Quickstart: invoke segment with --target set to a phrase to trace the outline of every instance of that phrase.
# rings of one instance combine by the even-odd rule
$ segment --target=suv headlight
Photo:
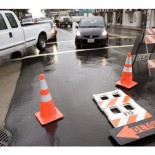
[[[76,36],[81,36],[81,33],[78,31],[77,30]]]
[[[105,29],[102,33],[102,36],[106,36],[107,35],[107,31]]]

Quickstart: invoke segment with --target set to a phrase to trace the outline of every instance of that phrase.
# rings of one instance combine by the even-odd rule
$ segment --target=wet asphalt
[[[91,95],[116,90],[115,83],[119,80],[123,68],[127,53],[131,51],[133,46],[127,47],[92,49],[85,49],[81,51],[76,50],[74,43],[74,39],[76,30],[73,26],[73,28],[64,28],[58,29],[57,43],[49,43],[45,51],[37,51],[34,47],[27,50],[24,55],[25,57],[35,55],[31,58],[26,58],[22,60],[22,66],[20,76],[17,83],[16,89],[14,93],[6,120],[6,127],[13,135],[13,140],[10,146],[119,146],[111,136],[109,132],[113,127],[108,120],[106,116],[98,107]],[[129,90],[118,87],[130,96],[141,106],[153,115],[155,115],[155,106],[154,102],[155,98],[155,75],[153,70],[151,70],[152,77],[149,77],[146,61],[139,61],[134,64],[134,70],[133,74],[134,80],[138,82],[137,86]],[[35,113],[39,111],[40,98],[39,93],[40,85],[39,74],[44,73],[47,83],[56,106],[63,114],[64,118],[44,126],[40,125],[35,116]],[[110,36],[109,46],[133,45],[136,37],[140,32],[128,30],[109,29],[109,33],[114,34]],[[155,146],[155,135],[154,135],[127,145],[131,146]],[[38,54],[45,54],[45,56],[38,57]],[[122,36],[126,36],[130,38],[119,38]],[[55,55],[50,55],[51,52]]]

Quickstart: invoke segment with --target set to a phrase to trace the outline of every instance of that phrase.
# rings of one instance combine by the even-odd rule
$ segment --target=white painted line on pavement
[[[86,51],[90,51],[104,49],[119,48],[131,47],[134,45],[122,45],[120,46],[110,46],[99,48],[84,49],[76,50],[65,51],[56,53],[50,53],[35,55],[28,56],[21,58],[19,58],[11,60],[12,61],[17,61],[31,58],[45,56],[53,55],[57,55],[71,53],[79,52]],[[117,51],[116,53],[118,53]]]
[[[116,39],[125,39],[130,38],[128,39],[132,38],[130,39],[135,38],[137,37],[127,36],[123,36],[121,37],[109,37],[109,40]],[[51,42],[46,43],[49,45],[56,43],[70,42],[74,42],[76,40],[67,40],[69,41],[65,41]]]
[[[54,42],[50,42],[46,43],[50,45],[51,44],[57,43],[70,42],[74,42],[74,40],[70,40],[66,41],[62,41]]]
[[[119,34],[107,33],[112,36],[122,37],[124,36]]]
[[[112,39],[133,39],[131,38],[135,39],[137,37],[127,36],[123,36],[121,37],[109,37],[110,41]]]

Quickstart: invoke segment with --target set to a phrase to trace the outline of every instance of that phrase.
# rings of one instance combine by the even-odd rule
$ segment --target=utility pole
[[[88,16],[88,8],[87,10],[87,18]]]

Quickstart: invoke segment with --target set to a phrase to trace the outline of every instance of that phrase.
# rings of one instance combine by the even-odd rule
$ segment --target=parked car
[[[75,44],[77,48],[78,48],[86,46],[103,46],[107,45],[108,41],[108,36],[107,27],[104,18],[99,16],[96,16],[92,17],[86,17],[81,19],[79,23],[79,26],[76,26],[77,30],[76,36],[75,39]]]
[[[22,19],[21,24],[24,25],[33,24],[34,23],[32,18],[24,18],[26,19]]]
[[[44,50],[46,48],[47,40],[51,39],[51,25],[48,23],[44,23],[29,25],[21,26],[21,25],[17,17],[12,11],[8,11],[4,10],[5,11],[0,11],[0,39],[1,37],[0,44],[0,56],[7,54],[8,54],[19,51],[22,52],[25,48],[33,46],[38,46],[36,47],[40,50]]]
[[[57,25],[57,27],[62,27],[63,26],[67,27],[69,24],[71,28],[73,24],[71,17],[70,18],[69,14],[60,14],[56,20],[55,21]]]
[[[46,18],[42,18],[40,21],[39,19],[37,23],[50,23],[51,27],[51,39],[47,40],[49,41],[53,41],[56,42],[57,40],[57,28],[56,23],[54,23],[53,19]]]

